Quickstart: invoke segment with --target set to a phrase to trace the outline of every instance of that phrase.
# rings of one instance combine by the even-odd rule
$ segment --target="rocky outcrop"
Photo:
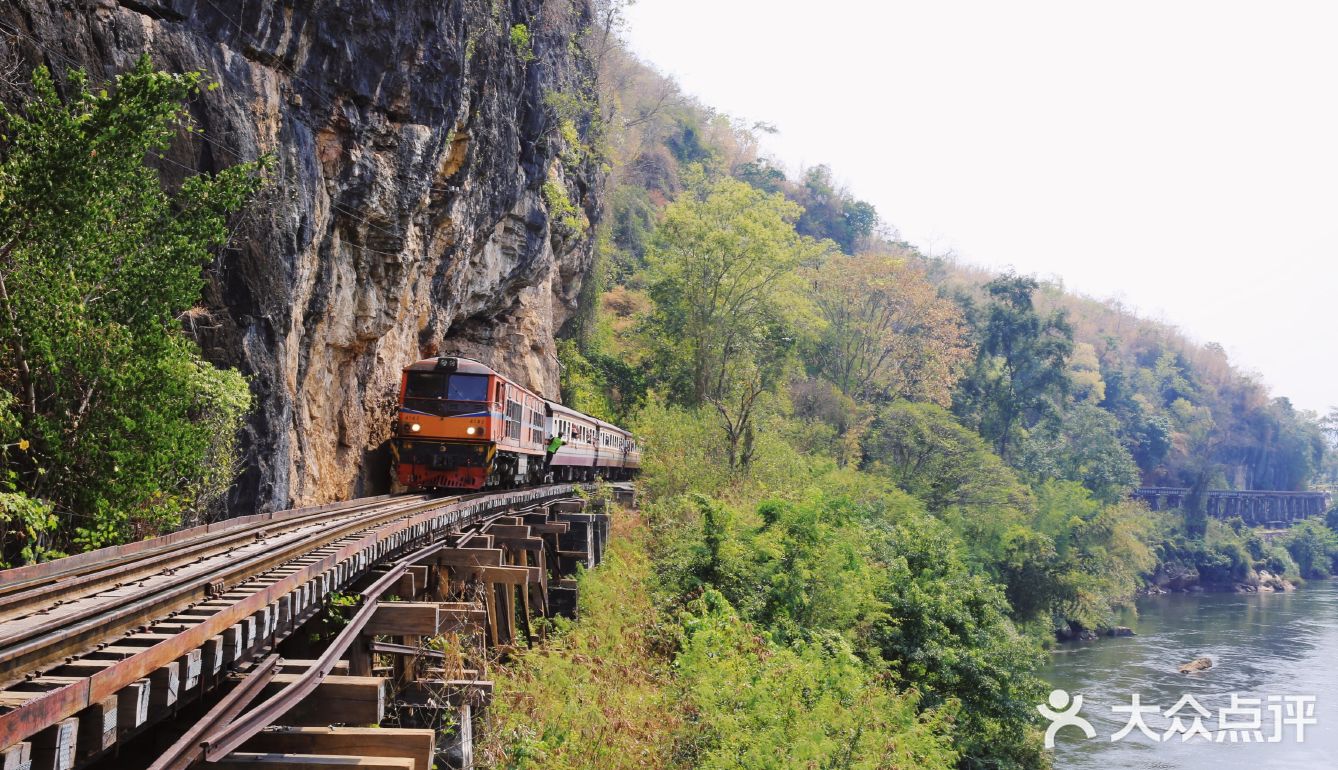
[[[168,185],[190,170],[210,171],[270,154],[274,184],[238,219],[236,239],[207,270],[206,307],[191,327],[212,361],[238,367],[251,378],[258,405],[245,431],[246,462],[230,503],[236,511],[267,510],[376,492],[387,482],[390,409],[401,366],[428,355],[455,351],[482,359],[546,395],[557,395],[554,331],[571,313],[592,252],[588,238],[549,219],[555,190],[588,222],[597,215],[598,171],[588,154],[563,144],[576,132],[584,142],[590,133],[591,69],[580,53],[579,34],[590,22],[588,0],[107,0],[10,0],[0,8],[0,59],[26,69],[45,63],[61,77],[71,66],[84,67],[96,81],[110,79],[146,51],[165,70],[203,70],[220,85],[191,107],[205,141],[183,134],[162,166]],[[3,98],[21,97],[21,83]]]
[[[1200,657],[1178,667],[1178,671],[1183,674],[1190,674],[1205,671],[1213,667],[1212,659],[1205,657]]]

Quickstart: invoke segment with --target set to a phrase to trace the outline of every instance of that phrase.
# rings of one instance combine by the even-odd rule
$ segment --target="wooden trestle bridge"
[[[1207,511],[1209,515],[1223,519],[1239,516],[1249,525],[1287,526],[1305,518],[1324,515],[1331,506],[1330,495],[1324,492],[1210,490],[1207,494]],[[1177,487],[1149,487],[1136,490],[1133,495],[1135,499],[1143,501],[1153,510],[1181,507],[1189,497],[1190,489]]]
[[[150,540],[0,572],[0,770],[72,770],[76,768],[213,768],[425,770],[472,766],[472,724],[490,699],[489,661],[539,634],[537,618],[575,612],[576,566],[594,567],[602,557],[611,519],[601,504],[580,499],[573,484],[444,498],[415,495],[377,498],[233,519]],[[632,487],[622,484],[614,496],[631,505]],[[450,655],[433,642],[453,639]]]

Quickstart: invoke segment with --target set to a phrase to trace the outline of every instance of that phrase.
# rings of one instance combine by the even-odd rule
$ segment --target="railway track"
[[[476,667],[472,684],[407,675],[432,670],[433,654],[415,643],[443,632],[464,633],[503,651],[529,632],[530,619],[574,604],[574,588],[561,577],[579,562],[591,567],[599,558],[608,517],[582,511],[571,484],[443,498],[408,496],[374,498],[236,519],[49,563],[0,572],[0,769],[70,770],[87,765],[176,767],[207,766],[334,767],[308,757],[348,758],[349,733],[328,732],[334,754],[246,751],[283,744],[267,731],[271,724],[287,725],[289,744],[309,748],[320,742],[305,727],[381,724],[388,696],[409,701],[405,714],[428,708],[464,711],[485,687]],[[315,659],[291,656],[307,646],[303,625],[326,612],[333,597],[363,589],[348,627]],[[317,691],[331,710],[303,713],[302,700]],[[468,766],[467,741],[459,741],[450,765]],[[284,688],[246,714],[249,702],[279,683]],[[421,730],[397,743],[423,748]],[[405,757],[382,757],[381,766],[402,767]],[[190,716],[218,700],[212,712]],[[431,759],[409,757],[413,768]]]

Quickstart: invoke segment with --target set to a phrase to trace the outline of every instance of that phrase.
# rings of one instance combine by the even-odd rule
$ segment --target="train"
[[[391,442],[395,481],[406,490],[476,490],[514,487],[559,481],[630,480],[640,471],[641,450],[631,432],[537,395],[483,363],[459,356],[441,356],[417,361],[403,369],[398,398],[398,412]],[[547,449],[555,435],[565,442],[550,456]]]

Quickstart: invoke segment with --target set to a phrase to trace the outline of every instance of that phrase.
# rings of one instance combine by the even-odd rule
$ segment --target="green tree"
[[[260,184],[257,164],[241,164],[214,175],[190,176],[169,194],[145,159],[163,152],[182,127],[192,131],[183,103],[202,89],[202,75],[157,73],[145,57],[106,90],[91,90],[81,72],[69,73],[68,101],[61,101],[45,68],[33,73],[33,97],[21,112],[1,111],[6,140],[0,172],[0,387],[14,397],[13,411],[30,450],[15,458],[12,487],[79,522],[75,541],[92,548],[176,527],[183,515],[198,520],[232,480],[237,427],[249,404],[249,389],[239,373],[212,368],[182,330],[180,316],[198,302],[210,248],[226,242],[228,218]],[[55,542],[69,542],[70,530],[55,532]]]
[[[947,410],[936,405],[897,401],[878,410],[864,443],[863,468],[891,479],[897,486],[922,500],[931,512],[940,513],[955,507],[991,512],[1002,507],[1024,508],[1030,504],[1028,492],[1018,481],[1013,471],[994,455],[978,434],[956,422]]]
[[[816,355],[821,372],[848,396],[868,400],[900,397],[949,405],[953,388],[972,355],[960,310],[950,300],[940,297],[921,269],[903,257],[866,253],[858,256],[833,255],[811,272],[814,301],[826,325]]]
[[[907,682],[919,689],[928,708],[955,701],[961,704],[957,747],[962,753],[961,768],[1032,768],[1047,766],[1032,726],[1035,703],[1040,702],[1041,686],[1035,674],[1040,659],[1036,646],[1018,634],[1008,616],[1009,608],[1002,591],[987,579],[972,572],[959,556],[957,541],[942,524],[923,517],[886,525],[885,535],[874,544],[887,573],[878,596],[886,608],[871,637],[884,659]]]
[[[1054,543],[1053,565],[1050,570],[1053,582],[1038,593],[1049,596],[1056,627],[1073,621],[1087,628],[1109,626],[1114,620],[1113,610],[1122,606],[1130,606],[1138,589],[1143,584],[1142,575],[1153,568],[1156,560],[1148,541],[1151,537],[1151,523],[1143,506],[1128,500],[1103,501],[1093,496],[1087,488],[1074,481],[1051,480],[1036,488],[1037,512],[1030,529]],[[1010,597],[1021,595],[1010,581]]]
[[[1061,408],[1069,387],[1066,363],[1073,346],[1073,332],[1062,311],[1043,317],[1035,309],[1032,296],[1040,286],[1034,278],[1007,274],[988,283],[985,288],[990,300],[977,329],[979,341],[974,369],[963,381],[955,403],[956,411],[992,443],[997,455],[1010,462],[1015,449],[1027,429],[1044,417],[1054,414]]]
[[[788,186],[786,191],[804,210],[795,225],[800,233],[820,240],[825,239],[833,241],[845,254],[855,254],[860,243],[872,235],[879,221],[876,210],[872,204],[854,198],[848,191],[839,188],[833,179],[831,169],[823,164],[805,171],[801,184]]]
[[[1208,494],[1210,487],[1211,474],[1209,469],[1204,468],[1200,470],[1182,503],[1181,508],[1183,514],[1185,534],[1190,540],[1202,540],[1207,533],[1209,517],[1208,510]]]
[[[715,183],[700,196],[689,194],[667,207],[648,251],[649,292],[656,305],[648,321],[654,358],[660,378],[679,402],[693,406],[707,403],[717,415],[727,438],[729,467],[747,466],[752,454],[753,422],[764,396],[782,382],[809,306],[799,291],[796,270],[801,264],[817,262],[827,250],[824,245],[796,233],[792,224],[800,209],[779,195],[767,195],[743,183],[726,179]]]
[[[1060,478],[1080,482],[1102,501],[1112,503],[1124,498],[1139,482],[1138,469],[1131,455],[1119,439],[1119,425],[1114,416],[1100,407],[1086,403],[1073,406],[1061,416],[1048,420],[1031,433],[1022,444],[1019,466],[1037,480]]]

